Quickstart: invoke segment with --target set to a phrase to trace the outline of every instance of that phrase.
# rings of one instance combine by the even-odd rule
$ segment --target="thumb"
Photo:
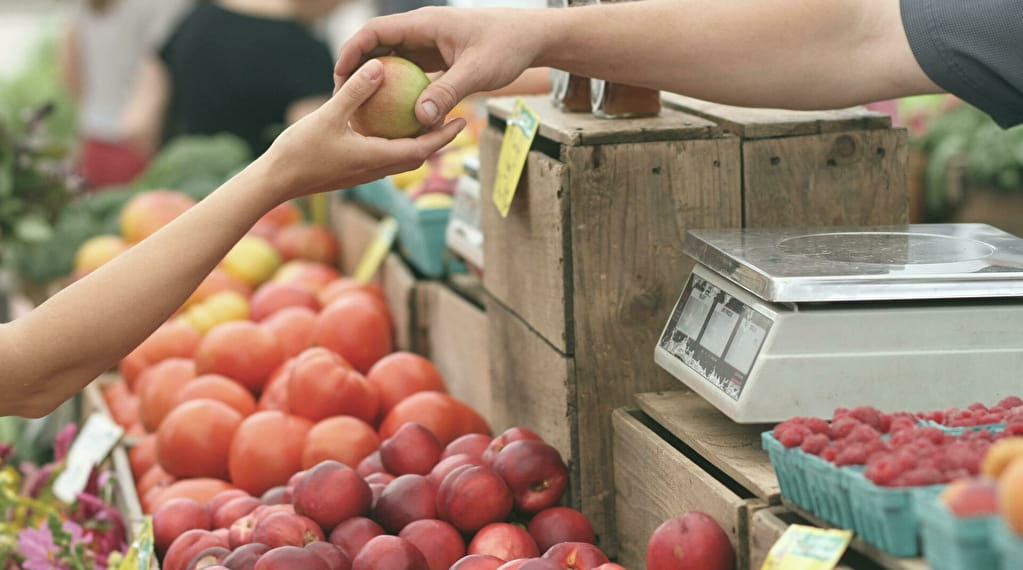
[[[340,115],[339,119],[346,123],[351,113],[368,99],[381,86],[383,75],[383,65],[379,60],[371,59],[364,64],[343,83],[331,99],[329,103],[334,111]]]
[[[461,99],[476,91],[476,79],[468,70],[472,65],[463,64],[453,66],[439,78],[428,85],[419,98],[416,107],[416,115],[420,122],[427,126],[434,126],[440,123]]]

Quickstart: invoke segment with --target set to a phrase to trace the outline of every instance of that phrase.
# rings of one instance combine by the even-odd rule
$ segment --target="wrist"
[[[535,45],[536,52],[531,67],[548,67],[559,68],[563,61],[563,54],[571,45],[572,15],[568,12],[569,8],[550,8],[542,10],[538,10],[533,23],[537,32]]]

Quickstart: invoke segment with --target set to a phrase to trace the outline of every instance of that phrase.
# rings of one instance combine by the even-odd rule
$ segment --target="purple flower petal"
[[[76,423],[69,423],[56,435],[54,446],[54,453],[55,461],[60,462],[66,457],[77,433],[78,429]]]

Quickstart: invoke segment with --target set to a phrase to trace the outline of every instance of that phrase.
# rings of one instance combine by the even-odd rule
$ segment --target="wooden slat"
[[[569,167],[572,172],[571,215],[573,314],[579,418],[578,432],[583,506],[590,512],[604,512],[613,523],[614,505],[611,476],[606,466],[610,463],[611,435],[610,414],[613,409],[633,403],[634,393],[674,388],[679,383],[653,362],[653,348],[694,262],[682,252],[685,230],[699,228],[734,227],[740,226],[738,139],[730,137],[703,141],[683,141],[568,148]]]
[[[549,96],[522,97],[526,103],[541,119],[538,136],[570,146],[614,143],[704,139],[719,136],[719,131],[713,122],[667,107],[663,108],[659,116],[645,118],[623,119],[599,119],[588,113],[565,113],[553,106]],[[488,102],[489,114],[504,121],[513,114],[516,98],[491,98]],[[489,267],[490,260],[485,256]]]
[[[563,164],[537,152],[530,152],[526,168],[507,217],[502,218],[492,200],[495,168],[503,134],[489,127],[483,132],[480,143],[482,224],[485,232],[484,253],[487,263],[484,275],[484,285],[487,291],[528,322],[546,339],[563,352],[571,354],[573,345],[567,325],[572,300],[566,297],[566,259],[568,255],[567,198],[567,175]]]
[[[749,567],[747,553],[748,515],[763,505],[760,501],[742,498],[648,428],[637,416],[624,408],[613,411],[614,439],[614,476],[616,496],[619,562],[631,570],[642,570],[645,566],[645,547],[653,531],[665,520],[692,511],[704,512],[720,524],[735,548],[737,568],[741,570]]]
[[[423,351],[422,340],[416,338],[417,324],[416,288],[418,283],[411,270],[403,260],[396,253],[390,253],[385,259],[380,272],[380,283],[384,293],[386,302],[390,310],[394,329],[395,350],[410,351]]]
[[[747,141],[743,146],[745,225],[749,227],[884,225],[906,223],[908,218],[908,154],[905,130],[880,129]]]
[[[331,198],[330,217],[330,226],[337,235],[340,243],[339,264],[341,271],[346,275],[351,275],[354,271],[365,250],[375,235],[378,219],[356,204],[342,199],[336,192]]]
[[[802,111],[762,108],[741,107],[719,104],[667,92],[662,92],[662,101],[665,106],[708,119],[724,130],[750,140],[755,139],[815,134],[855,129],[885,129],[891,127],[891,119],[888,115],[861,107],[821,111]]]
[[[441,284],[435,284],[424,312],[428,332],[427,355],[440,371],[451,395],[467,403],[486,418],[492,418],[492,392],[490,380],[488,330],[487,317],[484,311]]]
[[[762,449],[760,434],[770,426],[742,424],[735,423],[696,393],[686,390],[675,390],[667,392],[636,394],[636,400],[641,409],[665,429],[674,435],[732,478],[760,498],[771,503],[777,503],[780,499],[780,490],[776,476],[767,453]]]

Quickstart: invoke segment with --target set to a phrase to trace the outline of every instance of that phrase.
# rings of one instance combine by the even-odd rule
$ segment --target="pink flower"
[[[69,423],[55,436],[54,451],[54,460],[58,462],[62,461],[67,455],[77,433],[77,425],[74,423]]]
[[[21,531],[18,536],[18,550],[25,560],[22,566],[23,570],[66,570],[66,567],[60,564],[56,545],[47,525],[43,522],[38,529],[28,528]]]

